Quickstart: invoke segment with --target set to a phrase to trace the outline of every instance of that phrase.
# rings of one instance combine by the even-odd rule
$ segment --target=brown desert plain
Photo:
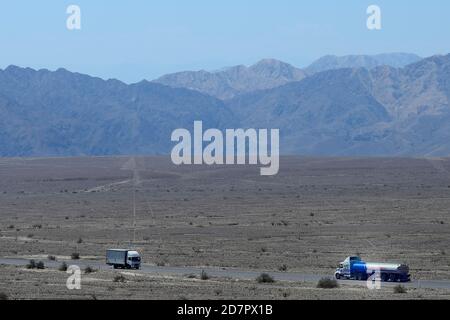
[[[174,166],[168,157],[7,158],[0,159],[0,295],[12,299],[450,299],[450,288],[423,288],[416,286],[407,288],[406,293],[394,293],[393,286],[384,286],[379,290],[370,290],[363,285],[348,281],[333,289],[317,289],[317,281],[278,280],[268,283],[233,276],[232,270],[224,276],[195,273],[164,273],[165,268],[183,268],[235,270],[254,272],[298,274],[332,277],[337,264],[349,255],[360,255],[364,260],[408,263],[414,281],[450,280],[450,160],[445,158],[321,158],[281,157],[279,174],[271,177],[260,176],[258,166]],[[105,250],[109,248],[134,248],[140,251],[145,266],[158,268],[161,272],[127,271],[96,267],[105,264]],[[95,269],[91,272],[82,271],[82,290],[67,290],[66,285],[68,274],[48,265],[70,260],[73,253],[80,254],[80,264],[91,262]],[[43,260],[47,267],[41,270],[5,263],[8,259]]]

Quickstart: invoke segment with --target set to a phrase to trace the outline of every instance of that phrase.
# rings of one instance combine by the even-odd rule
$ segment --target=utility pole
[[[136,159],[134,156],[132,160],[133,170],[133,179],[132,183],[133,191],[133,239],[132,244],[135,245],[136,241],[136,190],[138,183],[138,176]]]
[[[136,237],[136,187],[133,183],[133,245],[135,245]]]

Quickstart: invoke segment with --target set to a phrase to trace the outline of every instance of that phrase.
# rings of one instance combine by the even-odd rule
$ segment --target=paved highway
[[[199,276],[203,269],[209,276],[214,277],[227,278],[243,280],[255,280],[263,271],[254,271],[231,268],[195,267],[182,267],[156,266],[143,264],[140,270],[133,270],[133,272],[140,273],[174,276],[183,276],[193,274]],[[299,273],[287,272],[277,272],[267,271],[275,280],[293,282],[311,282],[315,283],[324,277],[330,277],[330,275],[311,275]],[[112,267],[108,266],[104,262],[91,260],[63,260],[59,261],[43,260],[47,268],[52,268],[57,269],[63,261],[70,265],[76,265],[83,269],[88,266],[101,270],[112,270]],[[405,287],[414,288],[443,289],[450,290],[450,280],[414,280],[407,283],[402,283]],[[0,258],[0,265],[26,266],[30,261],[26,259],[16,258]],[[366,281],[357,281],[339,280],[341,284],[366,286]],[[382,283],[383,286],[393,286],[398,283]],[[117,270],[118,273],[123,270]]]

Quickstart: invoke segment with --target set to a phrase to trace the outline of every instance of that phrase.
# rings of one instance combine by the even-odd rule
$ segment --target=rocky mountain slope
[[[231,110],[248,126],[273,127],[280,128],[283,142],[283,153],[333,155],[450,155],[450,99],[450,55],[432,57],[399,69],[386,66],[378,67],[371,70],[360,68],[331,70],[315,74],[299,82],[291,83],[275,89],[252,93],[238,97],[227,102]]]
[[[176,89],[145,81],[130,86],[116,80],[104,80],[60,69],[54,72],[43,70],[38,71],[11,66],[0,72],[0,149],[0,156],[59,155],[105,155],[137,153],[142,154],[158,154],[170,152],[170,134],[174,129],[182,127],[191,127],[194,120],[201,119],[209,126],[223,127],[234,123],[232,114],[219,100],[197,92],[184,89]]]

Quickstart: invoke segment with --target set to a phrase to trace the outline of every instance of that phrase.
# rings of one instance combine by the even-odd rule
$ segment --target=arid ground
[[[114,247],[138,249],[142,254],[144,263],[162,266],[231,267],[262,272],[279,271],[332,275],[337,264],[347,256],[357,254],[370,261],[404,262],[410,266],[413,279],[450,280],[450,159],[363,158],[359,159],[286,157],[281,159],[279,175],[271,177],[261,177],[257,166],[174,166],[168,157],[98,157],[100,158],[0,159],[0,257],[46,259],[50,255],[62,260],[78,252],[82,259],[104,261],[105,249]],[[315,288],[315,283],[276,282],[271,284],[215,278],[206,280],[145,274],[125,273],[126,282],[113,282],[118,271],[101,270],[83,277],[83,289],[76,292],[67,290],[65,286],[67,275],[57,270],[29,270],[22,267],[0,266],[0,291],[14,299],[57,298],[142,298],[157,299],[238,298],[315,299],[450,298],[450,292],[443,290],[414,289],[403,295],[393,294],[391,288],[374,291],[358,286],[342,286],[338,289],[325,290]]]

